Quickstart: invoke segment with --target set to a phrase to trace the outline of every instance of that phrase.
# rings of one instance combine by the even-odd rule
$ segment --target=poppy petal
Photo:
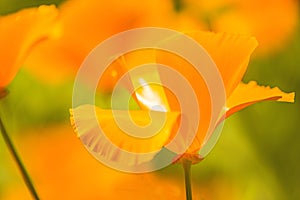
[[[185,28],[193,26],[189,28],[195,28],[195,22],[191,22],[187,19],[174,19],[175,12],[173,10],[172,1],[165,1],[157,0],[147,1],[131,0],[125,1],[113,0],[109,1],[101,0],[90,0],[89,2],[80,0],[74,0],[70,1],[65,1],[60,7],[61,13],[60,18],[64,26],[62,36],[58,39],[48,41],[39,45],[29,57],[26,62],[26,67],[43,79],[54,82],[60,82],[76,72],[81,65],[85,58],[92,50],[96,46],[108,38],[116,34],[130,29],[142,27],[166,27],[177,28],[178,20],[180,20],[181,27]],[[111,89],[115,80],[113,77],[112,82],[108,82],[106,89]],[[40,66],[45,66],[41,71]]]
[[[155,50],[151,49],[143,49],[141,50],[137,50],[121,56],[118,60],[124,73],[128,72],[130,79],[132,88],[131,89],[134,94],[136,100],[142,109],[146,109],[160,111],[170,111],[169,104],[165,93],[164,88],[161,84],[160,75],[157,69],[156,62],[155,54]]]
[[[58,11],[55,6],[44,6],[44,5],[37,8],[31,8],[22,10],[16,13],[5,16],[0,17],[0,43],[1,47],[0,52],[0,64],[1,68],[0,75],[0,87],[6,86],[13,78],[22,64],[28,53],[33,47],[35,45],[45,38],[50,37],[56,36],[58,33],[58,29],[55,22],[57,22]]]
[[[290,93],[286,93],[281,91],[278,87],[270,88],[269,86],[265,87],[266,86],[259,86],[255,81],[251,81],[247,84],[241,82],[234,91],[228,99],[226,105],[227,108],[226,117],[228,117],[236,112],[253,104],[261,101],[272,100],[286,102],[294,102],[294,98],[295,94],[294,92]]]
[[[236,35],[224,33],[215,33],[199,31],[187,32],[186,34],[197,41],[208,53],[216,64],[221,74],[224,84],[226,90],[227,96],[231,93],[241,80],[247,68],[247,65],[251,54],[257,45],[257,41],[253,37]],[[211,103],[211,96],[205,81],[203,77],[198,72],[189,62],[182,58],[169,52],[157,51],[156,54],[157,63],[165,65],[175,70],[190,83],[197,97],[198,105],[202,116],[203,116],[199,122],[198,128],[194,126],[190,127],[197,132],[195,139],[187,151],[187,153],[196,153],[202,146],[206,136],[211,134],[212,130],[209,124],[215,124],[218,119],[212,116]],[[166,93],[171,110],[180,110],[179,105],[172,102],[176,102],[176,97]]]
[[[196,32],[190,32],[186,34],[190,36],[194,39],[201,45],[202,45],[212,58],[219,70],[222,76],[226,91],[228,97],[241,80],[247,68],[251,53],[252,53],[258,44],[254,37],[233,34],[223,33],[218,33],[204,32],[198,31]]]
[[[85,146],[97,156],[113,161],[131,163],[131,164],[142,163],[151,160],[155,154],[149,157],[145,156],[140,161],[140,157],[130,157],[123,151],[134,153],[146,153],[160,151],[164,146],[173,136],[176,130],[180,114],[177,112],[161,112],[138,110],[118,110],[114,111],[101,109],[90,105],[83,105],[71,110],[71,122],[75,131],[81,139]],[[136,135],[133,135],[132,131],[125,131],[132,123],[133,121],[136,125],[145,128]],[[159,121],[164,118],[162,117],[166,117],[163,125],[159,127],[155,127],[153,120],[157,119]],[[94,112],[96,115],[97,119],[95,120]],[[127,118],[129,113],[131,118]],[[161,125],[158,121],[157,126]],[[151,128],[150,123],[153,125]],[[120,125],[120,123],[126,127]]]

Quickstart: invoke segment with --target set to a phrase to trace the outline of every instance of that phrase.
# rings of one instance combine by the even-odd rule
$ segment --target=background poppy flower
[[[14,77],[21,66],[24,60],[34,46],[41,41],[56,33],[53,29],[54,23],[58,13],[55,6],[41,6],[37,8],[27,9],[0,18],[0,43],[2,48],[0,51],[0,65],[1,69],[0,74],[0,97],[4,97],[6,93],[2,87],[7,86]],[[22,162],[18,155],[2,120],[4,118],[1,112],[0,126],[2,135],[7,145],[7,146],[16,162],[23,177],[25,183],[35,199],[38,199],[38,195]]]
[[[299,5],[298,1],[292,0],[275,0],[277,1],[267,0],[262,1],[254,0],[248,0],[244,1],[236,0],[215,0],[211,1],[183,0],[182,3],[182,12],[188,15],[192,15],[200,21],[207,23],[207,29],[220,32],[220,31],[224,32],[240,34],[249,34],[255,36],[260,44],[256,52],[262,55],[274,52],[285,46],[289,42],[289,38],[295,33],[297,26]]]
[[[39,45],[27,59],[26,64],[29,70],[38,75],[37,78],[42,78],[51,82],[58,82],[74,75],[82,63],[84,59],[90,52],[93,48],[104,40],[113,35],[126,30],[134,28],[151,26],[166,27],[176,29],[196,29],[200,26],[195,20],[187,16],[177,15],[174,11],[172,1],[168,0],[164,1],[145,1],[141,2],[136,0],[125,1],[127,2],[112,0],[114,1],[94,0],[87,1],[79,0],[67,1],[61,5],[61,19],[64,29],[59,39],[51,40]],[[111,89],[109,83],[101,89]],[[44,62],[45,58],[49,62]],[[39,66],[44,66],[42,70]]]
[[[72,128],[67,125],[59,125],[51,127],[41,128],[33,130],[29,130],[16,138],[18,142],[17,144],[23,155],[24,162],[30,162],[29,171],[35,181],[38,190],[42,199],[89,199],[94,200],[99,199],[144,199],[145,197],[150,200],[161,199],[172,199],[179,200],[184,199],[184,192],[181,179],[183,178],[180,173],[175,177],[170,177],[158,172],[143,174],[132,174],[122,173],[104,166],[90,156],[86,151],[82,144],[74,135]],[[223,178],[221,179],[215,179],[205,185],[198,183],[194,185],[195,189],[194,197],[199,198],[204,194],[207,200],[218,200],[227,199],[233,199],[238,200],[240,189],[237,185],[230,183],[230,180]],[[13,200],[17,199],[28,200],[32,199],[24,187],[20,177],[13,164],[6,157],[7,152],[4,151],[2,155],[5,160],[2,167],[8,167],[7,175],[6,185],[2,186],[1,198],[7,200]],[[196,190],[197,186],[201,188],[201,191]]]
[[[0,65],[1,69],[0,74],[0,87],[6,87],[13,78],[23,63],[26,57],[33,48],[40,42],[46,38],[51,37],[58,33],[55,27],[57,20],[58,12],[55,6],[41,6],[37,8],[24,9],[16,13],[5,16],[0,16],[0,43],[1,47],[0,52]]]

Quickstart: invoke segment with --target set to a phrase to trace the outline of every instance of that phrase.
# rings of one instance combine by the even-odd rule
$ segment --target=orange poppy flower
[[[256,0],[248,0],[244,1],[236,0],[206,0],[202,1],[194,0],[183,0],[183,14],[192,15],[202,21],[207,23],[207,28],[214,31],[241,34],[249,34],[256,37],[260,45],[257,50],[262,54],[272,52],[284,46],[295,31],[298,23],[298,15],[299,3],[295,0],[262,0],[264,1]]]
[[[39,43],[46,38],[53,36],[58,33],[54,27],[58,14],[58,12],[55,6],[41,6],[37,8],[31,8],[22,10],[16,13],[5,16],[0,16],[0,43],[1,47],[0,52],[0,88],[8,85],[13,78],[24,61],[29,52]]]
[[[188,29],[194,30],[199,28],[199,23],[195,20],[188,16],[182,15],[177,15],[173,10],[172,0],[160,1],[161,0],[146,1],[140,1],[136,0],[122,1],[113,0],[109,1],[101,0],[70,0],[60,6],[61,13],[60,17],[64,28],[60,39],[50,40],[38,45],[26,61],[26,67],[40,78],[51,82],[58,82],[66,78],[74,76],[80,66],[87,55],[100,43],[111,36],[120,32],[134,28],[150,26],[153,27],[164,27],[181,30]],[[107,91],[112,90],[112,85],[109,85],[110,81],[105,81],[106,85],[101,88]]]
[[[153,85],[147,83],[140,88],[135,93],[136,100],[140,106],[141,110],[130,110],[129,113],[132,119],[137,125],[142,126],[149,123],[149,112],[152,112],[159,116],[160,111],[151,111],[153,106],[150,101],[156,101],[156,103],[163,107],[166,114],[166,122],[157,135],[148,139],[132,137],[128,136],[118,125],[115,121],[116,117],[124,118],[126,111],[120,111],[115,115],[109,110],[105,110],[100,108],[96,108],[96,114],[98,122],[91,120],[92,116],[87,115],[85,111],[89,110],[93,112],[94,106],[83,105],[72,110],[71,114],[76,113],[77,117],[76,121],[71,117],[71,121],[78,135],[85,144],[96,156],[103,157],[117,162],[140,163],[151,160],[154,157],[143,157],[144,160],[135,159],[131,160],[120,151],[109,148],[107,144],[109,141],[118,147],[124,150],[137,153],[151,152],[155,150],[159,150],[166,146],[173,138],[176,133],[181,122],[180,113],[180,107],[175,96],[166,90],[163,86]],[[287,94],[281,91],[277,88],[262,87],[253,82],[246,84],[242,83],[241,80],[246,70],[251,54],[258,44],[255,38],[251,37],[221,33],[200,32],[187,32],[187,35],[193,38],[206,49],[216,64],[221,74],[224,84],[228,101],[226,107],[226,117],[254,103],[266,100],[273,100],[290,102],[294,102],[294,93]],[[201,114],[201,118],[194,140],[183,155],[178,155],[183,158],[188,159],[195,163],[200,162],[199,153],[209,138],[208,133],[211,115],[211,103],[210,94],[204,80],[186,60],[167,52],[161,51],[156,51],[155,58],[157,63],[163,64],[173,68],[189,81],[196,95]],[[135,57],[135,52],[122,56],[121,62],[117,62],[113,63],[112,67],[118,66],[117,63],[121,63],[118,69],[126,70],[120,73],[120,75],[140,64],[145,57],[147,62],[153,58],[148,50],[144,50],[145,56],[141,56],[139,51]],[[99,124],[108,139],[110,140],[106,140],[96,131]],[[142,92],[147,88],[152,91],[152,95],[148,96]],[[214,119],[216,120],[223,120],[224,118]],[[143,131],[139,136],[145,134]],[[142,95],[142,99],[137,97]],[[213,123],[218,125],[218,121]],[[148,100],[143,102],[141,99]],[[139,77],[143,77],[142,73]]]

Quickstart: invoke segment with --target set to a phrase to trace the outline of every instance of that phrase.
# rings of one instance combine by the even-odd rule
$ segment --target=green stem
[[[185,178],[185,184],[186,196],[186,200],[192,200],[192,196],[191,179],[191,161],[185,160],[187,161],[183,161],[183,166]]]
[[[0,117],[0,129],[5,142],[13,157],[22,175],[24,181],[32,195],[35,200],[39,200],[40,199],[37,193],[29,176],[14,146],[5,128],[1,119]]]

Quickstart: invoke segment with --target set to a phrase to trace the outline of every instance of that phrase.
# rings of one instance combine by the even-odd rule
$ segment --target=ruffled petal
[[[41,6],[36,8],[25,9],[13,14],[8,15],[0,18],[0,65],[1,69],[0,74],[0,87],[6,86],[13,78],[24,61],[30,50],[38,43],[42,40],[48,37],[54,37],[60,32],[56,26],[58,11],[55,6]]]
[[[153,112],[139,110],[121,111],[104,110],[90,105],[83,105],[71,110],[71,122],[77,134],[81,139],[87,148],[98,157],[106,158],[106,159],[117,162],[124,162],[134,164],[139,164],[151,160],[155,154],[150,154],[153,156],[143,156],[142,161],[140,157],[128,156],[127,151],[135,154],[144,153],[154,153],[160,151],[169,141],[177,131],[179,116],[181,115],[177,112],[170,112],[166,113],[162,112]],[[132,125],[132,121],[138,126],[142,126],[141,132],[133,131]],[[127,118],[129,113],[131,118]],[[100,132],[99,126],[103,132]],[[161,123],[162,119],[165,123]]]
[[[228,99],[226,105],[227,108],[226,117],[228,117],[236,112],[253,104],[259,102],[268,100],[272,100],[284,102],[294,102],[295,93],[294,92],[288,93],[286,93],[282,91],[277,87],[271,88],[268,86],[267,87],[263,86],[259,86],[255,81],[252,81],[247,84],[241,82]]]

